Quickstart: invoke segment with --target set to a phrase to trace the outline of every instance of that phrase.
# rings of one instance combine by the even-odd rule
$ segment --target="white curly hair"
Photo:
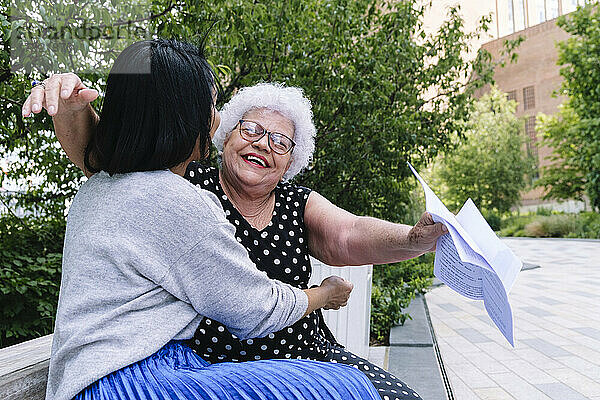
[[[294,140],[296,144],[291,155],[291,163],[289,168],[283,176],[284,181],[290,180],[310,164],[314,150],[316,130],[312,118],[311,102],[304,96],[302,89],[297,87],[287,87],[281,83],[260,83],[253,86],[240,89],[220,111],[221,122],[213,138],[213,142],[221,155],[225,140],[245,114],[250,110],[263,108],[279,112],[294,124]]]

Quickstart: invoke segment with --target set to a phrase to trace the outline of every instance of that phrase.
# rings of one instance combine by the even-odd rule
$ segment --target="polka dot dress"
[[[311,271],[308,246],[304,223],[304,209],[311,189],[289,184],[279,183],[275,189],[275,204],[271,222],[262,230],[254,229],[235,208],[228,199],[219,183],[218,172],[215,168],[202,166],[197,163],[191,163],[186,172],[185,178],[203,189],[213,192],[220,200],[227,218],[236,228],[236,238],[247,250],[252,261],[271,278],[285,282],[302,289],[307,289]],[[266,359],[299,358],[343,363],[351,365],[364,372],[378,390],[383,399],[419,399],[420,397],[399,380],[383,370],[326,339],[326,334],[319,326],[319,314],[314,312],[289,327],[262,338],[240,340],[219,322],[204,318],[190,343],[191,348],[207,361],[212,363],[248,361]],[[385,375],[385,379],[379,375]]]

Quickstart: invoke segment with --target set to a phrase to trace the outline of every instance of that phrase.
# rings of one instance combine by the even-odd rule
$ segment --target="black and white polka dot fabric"
[[[396,400],[421,399],[421,397],[403,382],[385,370],[354,354],[346,350],[341,346],[333,344],[329,346],[327,361],[340,363],[350,365],[358,369],[364,373],[373,384],[378,391],[383,400]]]
[[[240,340],[228,331],[226,327],[219,322],[204,318],[189,345],[202,357],[211,363],[224,362],[234,362],[281,358],[297,358],[336,362],[353,365],[364,373],[379,391],[383,399],[420,399],[418,395],[392,375],[326,339],[326,334],[319,326],[319,315],[315,311],[289,327],[262,338]],[[267,227],[260,231],[253,228],[234,207],[220,186],[217,169],[210,167],[204,167],[197,163],[191,163],[188,167],[185,176],[190,182],[216,194],[220,200],[227,218],[235,227],[237,240],[248,250],[251,260],[272,279],[277,279],[303,289],[307,289],[311,271],[311,267],[304,223],[304,209],[311,189],[289,184],[279,184],[275,190],[275,205],[271,221]]]

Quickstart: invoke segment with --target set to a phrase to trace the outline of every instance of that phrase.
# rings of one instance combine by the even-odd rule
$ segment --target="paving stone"
[[[491,379],[498,383],[498,385],[517,399],[522,400],[550,400],[550,398],[537,388],[514,373],[510,372],[509,373],[491,374],[489,375]]]
[[[600,368],[598,365],[576,356],[569,357],[561,357],[556,359],[556,360],[574,370],[586,376],[591,379],[595,382],[600,382]],[[600,362],[600,359],[597,360]]]
[[[461,311],[461,309],[457,307],[453,304],[449,303],[445,303],[441,304],[437,304],[437,306],[448,312],[454,312]]]
[[[491,388],[475,389],[474,391],[477,396],[482,400],[515,400],[515,398],[508,393],[502,389],[498,387],[493,387],[495,388]]]
[[[483,372],[476,366],[470,362],[468,362],[463,364],[459,364],[451,366],[452,371],[464,382],[472,389],[494,387],[498,386],[495,382],[491,380],[487,374]]]
[[[504,360],[517,359],[518,357],[515,351],[511,348],[510,350],[502,345],[495,342],[488,343],[479,343],[475,345],[478,347],[490,356],[498,360]]]
[[[536,316],[541,317],[551,316],[556,315],[538,307],[530,306],[526,307],[520,307],[519,309],[529,313]]]
[[[555,377],[561,382],[587,397],[594,396],[600,396],[600,383],[598,383],[576,371],[570,368],[564,368],[556,370],[549,370],[548,373]]]
[[[562,383],[553,383],[549,384],[540,384],[535,386],[547,395],[553,400],[589,400],[589,399],[566,385]]]
[[[594,328],[586,327],[581,327],[571,329],[583,335],[593,338],[597,340],[600,340],[600,330]]]
[[[460,329],[456,329],[456,333],[457,332],[468,340],[472,343],[480,343],[491,342],[492,340],[487,336],[483,334],[479,331],[475,329],[471,328],[464,328]]]
[[[367,359],[372,363],[386,370],[388,369],[386,359],[387,361],[389,351],[389,347],[385,346],[370,346],[369,349],[369,353]]]
[[[520,358],[525,360],[537,366],[541,369],[545,371],[550,369],[554,369],[561,368],[562,364],[557,361],[534,349],[530,348],[515,350],[515,354]]]
[[[547,286],[536,283],[528,283],[527,286],[534,288],[545,290],[547,289]]]
[[[466,384],[449,368],[447,371],[448,376],[451,386],[453,395],[456,400],[481,400],[479,396],[475,394],[471,388]]]
[[[596,293],[592,293],[580,290],[576,290],[578,291],[571,291],[572,294],[576,296],[580,296],[594,299],[598,299],[598,294]]]
[[[523,379],[529,383],[535,384],[540,383],[552,383],[557,381],[557,379],[530,363],[524,360],[519,359],[517,360],[505,360],[501,363],[506,367],[512,372],[516,374]]]
[[[393,327],[390,332],[390,346],[433,346],[433,341],[429,324],[426,315],[422,296],[417,296],[405,311],[409,313],[412,318],[406,320],[404,324],[405,325]]]
[[[464,364],[469,362],[469,360],[465,358],[462,354],[457,351],[444,340],[439,338],[438,344],[443,361],[445,365],[453,366],[459,364]]]
[[[476,319],[477,318],[481,321],[491,326],[493,325],[493,322],[488,315],[476,315]]]
[[[577,335],[573,333],[567,335],[567,337],[556,334],[556,332],[549,331],[554,327],[551,325],[544,325],[548,328],[545,330],[540,330],[532,333],[535,337],[551,344],[558,347],[563,348],[563,346],[570,345],[576,343],[572,339]]]
[[[600,241],[588,241],[537,239],[502,239],[523,261],[541,265],[541,268],[521,272],[509,296],[513,309],[516,345],[513,349],[500,334],[483,309],[482,303],[466,299],[443,285],[426,294],[434,326],[440,321],[440,333],[436,332],[442,357],[447,365],[448,376],[457,400],[486,399],[500,400],[508,394],[517,400],[576,400],[585,399],[600,400],[600,294]],[[485,337],[493,341],[484,342]]]
[[[463,363],[470,362],[486,374],[510,372],[501,362],[493,358],[482,352],[472,353],[468,355],[468,360],[463,361]],[[445,353],[442,353],[442,356],[445,357]]]
[[[553,305],[564,304],[552,298],[541,296],[539,296],[535,298],[538,301],[548,305]]]
[[[578,357],[587,361],[595,364],[600,366],[600,352],[593,350],[589,347],[576,344],[578,345],[574,345],[566,346],[564,348]]]
[[[553,357],[568,356],[572,354],[560,347],[546,341],[542,339],[526,339],[522,341],[529,346],[535,349],[548,356]]]

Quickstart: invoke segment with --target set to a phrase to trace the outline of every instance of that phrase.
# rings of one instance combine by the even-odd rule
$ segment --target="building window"
[[[526,143],[527,151],[530,156],[533,157],[536,166],[539,165],[538,154],[537,138],[535,129],[535,125],[536,117],[534,116],[528,116],[525,121],[525,132],[528,139]],[[534,178],[538,177],[536,171]]]
[[[546,0],[546,13],[547,19],[551,19],[555,18],[559,16],[559,5],[558,0]]]
[[[533,25],[545,22],[546,21],[546,17],[545,0],[534,0],[533,4],[534,10],[529,16],[530,18],[530,26]]]
[[[514,7],[513,0],[508,0],[507,5],[508,3],[508,25],[510,33],[511,33],[515,32],[514,15]]]
[[[578,5],[578,0],[563,0],[562,3],[562,13],[565,14],[575,11]]]
[[[515,31],[519,31],[525,29],[525,4],[524,0],[513,0],[514,12],[514,23]]]
[[[535,95],[534,86],[529,86],[524,88],[523,89],[523,102],[524,110],[528,110],[534,108],[535,108]]]
[[[525,131],[530,140],[531,143],[535,143],[537,142],[537,138],[535,128],[535,116],[528,116],[525,121]]]
[[[507,92],[507,100],[512,100],[516,101],[516,90],[512,90],[512,91]]]

